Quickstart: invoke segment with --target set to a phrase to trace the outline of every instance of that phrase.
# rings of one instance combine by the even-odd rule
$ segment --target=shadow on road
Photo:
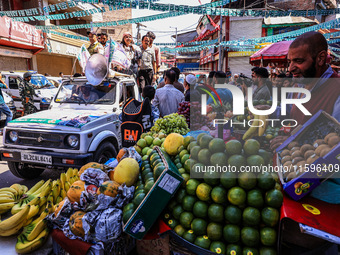
[[[13,175],[9,170],[4,172],[0,174],[0,188],[4,187],[8,187],[15,183],[22,184],[20,185],[25,185],[29,188],[30,188],[35,185],[38,181],[43,180],[47,181],[46,180],[50,179],[54,180],[59,178],[61,172],[57,171],[49,170],[47,169],[37,178],[29,180],[18,178]],[[7,165],[7,163],[1,162],[0,161],[0,165],[5,164]]]

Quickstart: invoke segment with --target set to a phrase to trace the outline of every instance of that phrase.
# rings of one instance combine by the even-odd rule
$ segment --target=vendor
[[[328,46],[326,39],[321,33],[315,32],[308,32],[296,38],[290,46],[288,54],[289,71],[293,76],[293,82],[298,83],[299,87],[303,87],[311,91],[311,99],[303,106],[313,115],[315,114],[320,110],[327,112],[339,121],[340,121],[340,94],[339,77],[326,62]],[[290,113],[290,118],[296,120],[301,125],[305,123],[311,116],[306,116],[294,105]],[[287,138],[287,136],[279,136],[271,141],[271,149],[274,150],[282,144]],[[300,97],[304,95],[295,95],[295,97]]]
[[[289,70],[292,73],[294,81],[311,92],[311,99],[303,106],[314,116],[320,109],[331,115],[340,122],[340,94],[339,77],[326,62],[328,46],[326,39],[321,33],[315,32],[308,32],[296,38],[290,46],[288,54]],[[329,179],[312,191],[311,196],[329,203],[340,203],[340,175],[336,173]],[[295,120],[301,125],[305,123],[311,116],[306,116],[294,105],[290,113],[290,118]],[[278,136],[271,141],[271,149],[275,150],[280,145],[289,137],[287,136]],[[297,98],[303,96],[297,94]]]

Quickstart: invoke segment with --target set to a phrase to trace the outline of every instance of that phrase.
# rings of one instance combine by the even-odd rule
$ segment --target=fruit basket
[[[280,180],[286,193],[295,200],[299,200],[308,194],[325,180],[330,177],[336,172],[340,171],[338,155],[340,151],[340,124],[335,119],[325,112],[320,111],[307,121],[299,131],[287,139],[277,150],[277,159],[276,163],[278,167],[282,167],[283,171],[278,171]]]
[[[128,218],[124,226],[124,232],[139,240],[142,239],[157,219],[179,187],[183,181],[183,179],[178,170],[168,155],[156,146],[154,150],[149,155],[148,160],[152,165],[158,162],[158,164],[162,163],[161,167],[155,166],[153,169],[154,183],[150,189],[141,200],[138,204],[135,202],[136,208],[134,208],[131,217]],[[124,207],[123,213],[126,212]],[[127,216],[123,216],[123,218]]]

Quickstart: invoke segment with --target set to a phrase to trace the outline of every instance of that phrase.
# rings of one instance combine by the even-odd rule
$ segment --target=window
[[[18,89],[19,83],[20,83],[20,79],[17,77],[9,77],[9,83],[8,85],[10,89]]]

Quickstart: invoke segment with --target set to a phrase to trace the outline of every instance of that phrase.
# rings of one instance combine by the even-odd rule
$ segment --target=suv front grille
[[[66,144],[64,143],[65,139],[69,134],[59,133],[36,132],[30,131],[15,130],[18,134],[18,139],[16,142],[12,142],[9,138],[9,132],[12,130],[7,130],[6,133],[6,142],[11,144],[27,146],[42,147],[62,149],[75,149],[77,148],[72,148]]]

